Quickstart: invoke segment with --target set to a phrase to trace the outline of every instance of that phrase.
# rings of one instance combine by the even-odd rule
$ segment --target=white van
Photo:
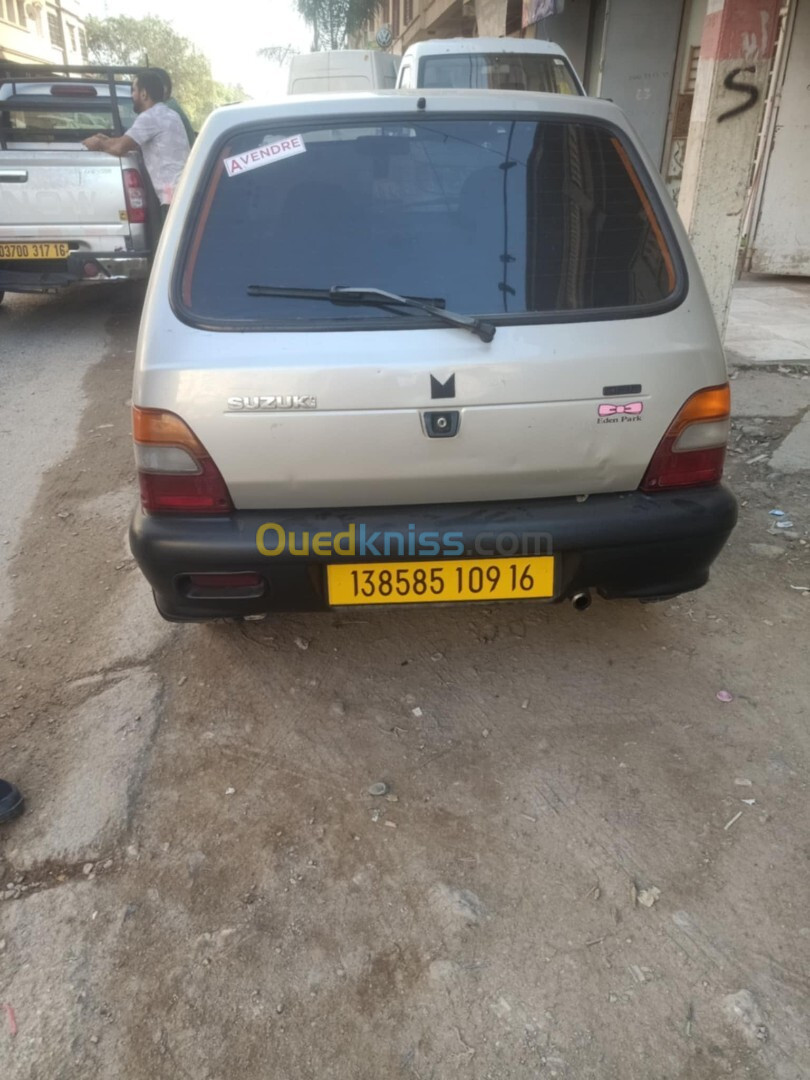
[[[436,39],[411,45],[402,56],[397,82],[397,88],[434,88],[521,90],[584,96],[585,91],[566,53],[553,42],[514,38],[475,38]]]
[[[389,54],[373,50],[334,50],[294,56],[291,61],[288,79],[288,94],[343,92],[362,92],[395,88],[399,58]]]

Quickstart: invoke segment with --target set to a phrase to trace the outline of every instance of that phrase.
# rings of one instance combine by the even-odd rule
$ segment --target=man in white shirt
[[[162,80],[156,72],[146,71],[137,76],[132,85],[133,108],[138,117],[125,134],[117,138],[98,134],[85,139],[84,145],[88,150],[101,151],[119,157],[137,150],[141,151],[147,171],[161,206],[161,213],[164,220],[176,186],[189,153],[189,141],[180,117],[164,103],[165,88]]]

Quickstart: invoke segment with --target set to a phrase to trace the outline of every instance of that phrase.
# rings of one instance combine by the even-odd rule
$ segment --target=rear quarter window
[[[523,114],[515,118],[420,118],[406,123],[344,124],[299,130],[305,151],[230,177],[222,161],[291,135],[282,128],[238,132],[218,149],[197,196],[176,266],[173,300],[180,315],[193,323],[254,328],[406,327],[419,319],[412,311],[371,306],[347,308],[314,298],[248,296],[250,284],[325,290],[335,285],[373,287],[438,301],[451,310],[506,321],[535,321],[648,314],[678,302],[684,274],[668,225],[632,154],[613,130],[595,122],[528,118]]]

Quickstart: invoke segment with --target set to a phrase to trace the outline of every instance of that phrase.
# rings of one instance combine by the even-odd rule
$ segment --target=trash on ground
[[[423,710],[418,706],[412,709],[412,713],[415,717],[419,718],[423,716]]]
[[[743,799],[740,801],[749,806],[752,806],[756,804],[756,799],[752,798],[748,799]]]
[[[729,829],[742,815],[743,811],[738,811],[724,826],[724,831]]]
[[[634,965],[628,965],[628,969],[637,983],[644,984],[647,980],[647,976],[644,969],[643,969],[638,965],[632,964]]]
[[[4,1003],[3,1007],[7,1015],[9,1027],[9,1032],[12,1037],[16,1036],[18,1030],[16,1020],[15,1012],[13,1008],[10,1004]]]
[[[806,585],[790,585],[790,588],[794,590],[803,592],[810,591],[810,584]]]
[[[735,778],[734,783],[737,786],[748,787],[752,787],[753,783],[750,779],[746,778]]]
[[[784,519],[776,522],[776,529],[791,529],[794,527],[794,523],[788,519]]]
[[[754,1048],[768,1039],[769,1033],[767,1027],[764,1023],[758,1004],[749,990],[743,989],[723,997],[723,1010],[728,1021],[742,1034],[749,1046]]]
[[[368,791],[369,795],[374,796],[384,796],[388,793],[389,789],[388,785],[384,782],[376,782],[369,786]]]
[[[781,517],[785,516],[785,511],[778,509],[773,509],[769,511],[769,515],[776,517]]]
[[[637,897],[638,903],[647,908],[652,908],[661,895],[660,888],[653,886],[648,889],[642,889],[637,891]]]
[[[760,462],[764,460],[768,457],[768,454],[762,453],[746,461],[746,465],[752,465]]]
[[[302,637],[296,636],[294,640],[296,646],[303,651],[305,651],[309,648],[310,642]]]
[[[717,700],[726,703],[732,702],[734,699],[732,694],[727,690],[719,690],[716,695]]]
[[[225,790],[225,795],[231,795],[235,794],[235,788],[230,786]]]

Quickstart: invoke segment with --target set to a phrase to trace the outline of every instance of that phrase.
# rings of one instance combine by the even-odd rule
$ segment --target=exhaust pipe
[[[590,591],[585,590],[575,593],[571,598],[571,603],[575,610],[582,612],[588,609],[591,605],[592,601]]]

